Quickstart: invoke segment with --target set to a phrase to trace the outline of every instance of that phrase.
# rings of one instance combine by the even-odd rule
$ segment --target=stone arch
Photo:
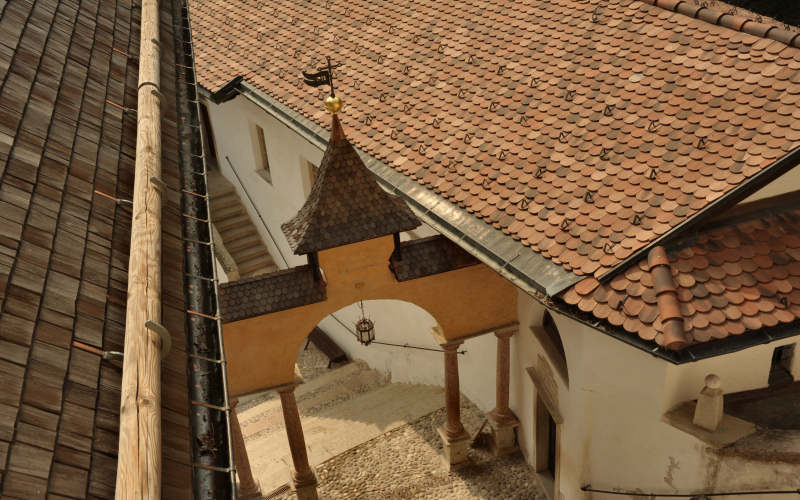
[[[569,384],[569,378],[566,354],[562,338],[554,318],[546,308],[543,313],[540,326],[531,328],[548,356],[556,371],[568,387]]]
[[[432,335],[433,328],[438,327],[438,322],[428,311],[414,303],[393,299],[364,300],[365,315],[375,322],[375,343],[367,346],[361,345],[354,334],[356,321],[361,314],[357,303],[343,307],[331,315],[327,316],[317,325],[352,359],[360,359],[366,361],[370,367],[387,374],[391,373],[392,381],[427,384],[441,386],[443,382],[443,373],[441,367],[441,354],[437,352],[426,352],[414,349],[404,349],[397,347],[407,343],[412,346],[440,350],[436,336]],[[412,360],[430,361],[417,370],[409,368]],[[382,345],[388,343],[393,345]]]
[[[516,322],[516,288],[485,265],[477,264],[405,281],[398,281],[387,264],[395,248],[393,238],[388,236],[334,248],[319,252],[319,263],[327,281],[324,300],[226,323],[223,328],[231,394],[239,395],[275,387],[293,382],[296,355],[310,331],[326,316],[360,300],[393,299],[411,303],[425,310],[437,321],[437,327],[433,333],[438,344],[443,344],[493,330]]]

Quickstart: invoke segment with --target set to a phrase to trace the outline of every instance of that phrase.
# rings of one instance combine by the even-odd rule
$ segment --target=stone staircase
[[[295,395],[302,422],[309,461],[315,467],[330,459],[389,431],[412,422],[441,408],[445,399],[442,388],[433,386],[390,383],[386,376],[370,368],[362,361],[357,360],[331,370],[296,387]],[[238,414],[253,474],[260,486],[263,494],[283,490],[291,462],[279,398],[271,394],[242,397]]]
[[[211,209],[211,218],[221,237],[223,245],[236,264],[240,278],[269,273],[278,270],[278,266],[274,262],[235,189],[219,172],[209,172],[208,178]]]

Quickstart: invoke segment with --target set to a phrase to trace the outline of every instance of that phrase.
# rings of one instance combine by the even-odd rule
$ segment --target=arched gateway
[[[444,351],[447,423],[441,432],[448,461],[453,464],[465,459],[468,438],[460,421],[457,348],[466,338],[489,332],[498,335],[498,403],[493,415],[494,422],[512,427],[517,421],[508,409],[508,339],[516,330],[516,290],[512,285],[445,238],[436,237],[400,242],[399,234],[421,224],[404,202],[381,189],[346,137],[337,116],[333,115],[331,136],[310,195],[297,215],[282,227],[295,254],[307,255],[309,264],[221,285],[220,298],[230,391],[235,396],[271,388],[280,392],[295,470],[293,476],[299,497],[314,498],[316,481],[307,461],[303,436],[293,392],[295,384],[294,363],[302,343],[314,327],[329,314],[361,300],[396,299],[414,303],[429,312],[438,324],[432,333]]]

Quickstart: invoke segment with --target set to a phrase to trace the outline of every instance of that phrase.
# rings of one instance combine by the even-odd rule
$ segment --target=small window
[[[258,172],[267,182],[271,183],[271,175],[269,161],[267,152],[265,135],[263,128],[258,125],[255,125],[256,138],[258,142],[258,148],[260,157],[257,161],[261,162],[256,166],[260,167]]]
[[[537,339],[553,365],[567,386],[569,385],[565,351],[561,337],[557,327],[552,317],[548,311],[544,312],[541,326],[532,326],[531,329]]]
[[[767,382],[770,386],[787,384],[793,382],[793,378],[791,374],[791,366],[794,353],[794,344],[790,344],[777,347],[773,352],[769,377]]]
[[[302,176],[303,180],[304,188],[305,195],[308,196],[318,175],[319,167],[313,163],[307,160],[302,160],[304,167],[305,171]]]

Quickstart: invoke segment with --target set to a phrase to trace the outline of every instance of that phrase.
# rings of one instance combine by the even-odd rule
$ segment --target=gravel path
[[[409,425],[398,428],[329,460],[316,469],[319,482],[318,491],[321,499],[373,500],[420,499],[439,500],[450,499],[545,500],[545,496],[538,486],[532,472],[519,453],[496,459],[483,447],[470,449],[468,464],[451,473],[446,472],[441,456],[441,441],[435,429],[445,421],[444,409],[440,409]],[[463,401],[462,416],[467,430],[476,430],[484,416],[469,401]],[[290,491],[275,498],[282,500],[291,500],[295,497]]]
[[[519,452],[502,458],[494,458],[484,445],[470,450],[468,463],[453,472],[448,472],[442,460],[442,445],[436,430],[445,420],[445,409],[441,408],[409,424],[392,430],[345,452],[317,466],[316,471],[319,482],[318,491],[322,500],[387,500],[410,499],[447,500],[489,499],[506,500],[544,500],[546,497],[539,487],[532,471]],[[307,382],[327,371],[327,358],[312,345],[298,356],[298,369]],[[484,414],[462,395],[462,422],[470,435],[477,431],[484,419]],[[242,402],[248,408],[275,397],[267,393]],[[295,500],[293,493],[286,491],[272,498],[280,500]]]

